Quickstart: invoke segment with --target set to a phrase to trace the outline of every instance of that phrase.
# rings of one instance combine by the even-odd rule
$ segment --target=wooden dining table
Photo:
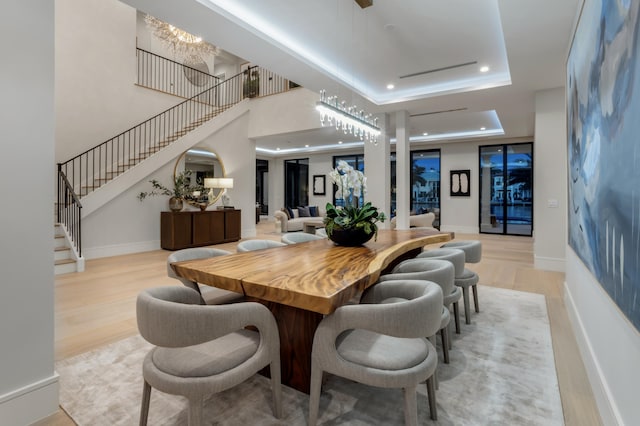
[[[249,300],[258,301],[268,306],[277,320],[281,341],[282,383],[308,394],[311,369],[311,353],[314,333],[322,318],[361,294],[365,289],[377,282],[380,275],[404,259],[415,256],[425,245],[452,240],[452,234],[429,229],[417,229],[403,230],[379,230],[377,238],[357,247],[336,246],[331,240],[324,239],[280,247],[197,260],[178,262],[171,264],[177,275],[192,281],[243,294]]]

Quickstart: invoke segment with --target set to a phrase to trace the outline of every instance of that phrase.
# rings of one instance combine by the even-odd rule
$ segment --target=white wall
[[[566,126],[565,88],[560,88],[536,92],[535,105],[535,122],[534,167],[542,172],[534,174],[534,215],[535,221],[534,264],[537,269],[565,271],[565,249],[567,242],[567,179]]]
[[[465,142],[461,143],[440,144],[441,155],[441,230],[464,233],[478,233],[479,207],[479,168],[478,147],[481,143],[475,142]],[[450,197],[449,170],[459,170],[468,168],[471,172],[470,177],[470,197]],[[496,142],[483,141],[481,145],[489,145]]]
[[[180,98],[136,86],[136,10],[118,1],[90,0],[55,0],[55,69],[56,147],[55,160],[61,163],[102,142],[177,104]]]
[[[180,157],[175,158],[83,220],[83,251],[86,258],[93,258],[160,249],[160,211],[168,211],[168,197],[162,196],[150,197],[141,202],[136,198],[140,192],[152,190],[149,180],[156,179],[171,188],[175,164]],[[216,152],[224,165],[226,176],[234,178],[234,188],[227,191],[234,207],[242,210],[242,237],[255,236],[255,143],[247,138],[249,115],[244,114],[219,131],[199,142],[198,146],[206,147]],[[186,206],[185,209],[198,210],[194,207]]]
[[[600,414],[605,425],[636,425],[640,417],[640,404],[638,404],[638,383],[640,383],[640,370],[637,366],[640,359],[640,334],[624,315],[572,249],[566,245],[566,283],[565,302],[589,377]]]
[[[4,37],[0,37],[0,48],[5,58],[0,69],[0,121],[2,128],[3,163],[0,172],[2,198],[11,204],[0,210],[0,253],[0,267],[2,271],[0,305],[0,425],[20,425],[29,424],[56,411],[58,402],[58,377],[54,370],[54,315],[53,224],[54,182],[51,178],[54,174],[54,2],[25,2],[21,0],[9,0],[3,3],[0,24]]]
[[[319,95],[305,88],[297,88],[291,91],[252,100],[251,107],[252,117],[249,129],[249,138],[256,138],[265,136],[321,128],[318,112],[315,109],[316,103],[319,99]],[[293,141],[296,135],[291,135]]]

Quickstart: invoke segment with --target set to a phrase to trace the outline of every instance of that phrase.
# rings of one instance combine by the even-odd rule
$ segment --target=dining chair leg
[[[436,398],[436,394],[434,380],[434,376],[432,376],[427,379],[426,385],[427,383],[427,388],[428,398],[430,410],[430,418],[435,421],[437,421],[437,413]]]
[[[315,365],[312,365],[312,369],[310,381],[309,409],[309,417],[308,426],[315,426],[317,422],[320,400],[320,399],[323,371]]]
[[[404,394],[404,403],[405,425],[408,426],[417,426],[417,406],[416,387],[415,386],[411,387],[403,388]]]
[[[479,310],[478,293],[477,289],[477,285],[473,285],[472,288],[474,300],[475,312],[477,313],[481,312]]]
[[[188,421],[188,426],[199,426],[203,424],[203,418],[202,414],[203,406],[203,398],[201,395],[200,397],[191,399],[189,400]]]
[[[465,323],[467,324],[471,324],[470,299],[469,301],[469,290],[468,286],[462,286],[465,315]]]
[[[274,409],[273,408],[274,416],[279,420],[282,416],[282,401],[281,378],[281,367],[279,362],[272,362],[270,365],[270,371],[271,381]]]
[[[139,425],[142,426],[146,426],[148,419],[148,414],[150,402],[151,387],[145,379],[143,386],[143,392],[141,406]]]
[[[460,334],[461,333],[460,328],[460,323],[459,308],[459,304],[457,301],[453,303],[454,316],[455,322],[455,330],[456,334]]]
[[[445,364],[449,364],[449,332],[448,325],[440,330],[442,344],[443,352],[443,356],[444,362]]]

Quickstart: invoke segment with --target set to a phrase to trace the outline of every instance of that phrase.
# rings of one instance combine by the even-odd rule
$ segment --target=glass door
[[[285,203],[286,207],[295,208],[308,205],[309,162],[308,158],[303,159],[285,160]]]
[[[533,166],[532,143],[495,145],[480,147],[480,233],[488,233],[531,236],[533,229]]]
[[[435,216],[433,226],[440,229],[440,186],[441,182],[440,169],[440,149],[434,149],[428,150],[411,151],[411,185],[412,189],[411,196],[411,211],[415,214],[421,214],[429,212],[433,212]]]

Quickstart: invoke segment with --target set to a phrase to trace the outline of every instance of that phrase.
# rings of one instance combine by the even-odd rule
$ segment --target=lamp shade
[[[204,188],[233,188],[233,178],[204,178]]]

